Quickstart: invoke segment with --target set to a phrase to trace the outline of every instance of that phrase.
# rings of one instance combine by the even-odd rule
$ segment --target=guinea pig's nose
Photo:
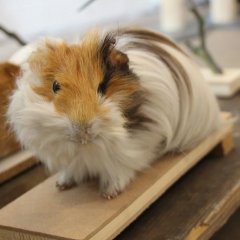
[[[90,133],[91,125],[89,124],[83,124],[75,123],[76,122],[72,123],[73,131],[74,129],[75,133],[82,134],[88,134]]]
[[[95,136],[93,132],[92,131],[91,124],[84,124],[72,123],[72,129],[71,140],[72,140],[76,142],[80,142],[82,144],[86,144],[93,140],[94,136]]]

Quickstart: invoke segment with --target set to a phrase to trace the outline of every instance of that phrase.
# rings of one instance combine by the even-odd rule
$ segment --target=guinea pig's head
[[[111,35],[106,35],[102,37],[96,32],[91,32],[81,43],[69,45],[63,42],[53,41],[47,41],[36,49],[29,58],[28,62],[22,71],[22,75],[18,81],[18,86],[12,98],[9,110],[10,121],[17,132],[20,139],[27,139],[23,129],[31,131],[32,139],[28,141],[33,141],[34,135],[48,136],[49,141],[64,139],[75,142],[84,143],[91,142],[105,131],[119,132],[119,128],[124,128],[127,124],[127,119],[130,109],[136,108],[135,100],[134,96],[138,96],[140,89],[139,83],[136,76],[129,67],[129,60],[126,54],[116,49],[116,39]]]

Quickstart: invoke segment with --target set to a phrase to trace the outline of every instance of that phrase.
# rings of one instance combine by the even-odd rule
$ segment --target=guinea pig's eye
[[[59,82],[55,80],[53,83],[52,88],[53,92],[56,93],[61,89],[61,87],[59,83],[57,83]]]

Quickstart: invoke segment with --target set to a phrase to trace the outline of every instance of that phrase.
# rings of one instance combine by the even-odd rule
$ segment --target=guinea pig
[[[220,126],[220,112],[216,100],[204,80],[198,68],[187,54],[176,44],[162,34],[144,29],[120,29],[116,30],[102,31],[95,30],[88,33],[79,43],[71,44],[54,40],[42,42],[23,65],[21,75],[17,82],[17,86],[11,98],[8,111],[9,122],[23,146],[30,150],[40,158],[52,172],[60,171],[57,187],[61,190],[69,188],[81,182],[87,178],[95,178],[99,180],[100,191],[104,197],[110,199],[115,197],[125,189],[138,172],[150,166],[152,162],[158,159],[167,152],[184,152],[194,147]]]
[[[9,129],[9,127],[7,123],[6,114],[8,104],[8,100],[11,93],[15,87],[15,81],[20,71],[20,67],[14,64],[13,64],[6,62],[2,62],[4,63],[0,63],[0,158],[6,157],[5,156],[15,152],[20,149],[20,145],[17,142],[14,135]]]

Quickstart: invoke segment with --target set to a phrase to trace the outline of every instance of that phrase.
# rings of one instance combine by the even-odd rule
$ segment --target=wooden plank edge
[[[2,227],[4,228],[1,228],[1,233],[0,240],[10,240],[19,239],[23,240],[27,239],[32,240],[79,240],[77,239],[67,238],[61,237],[51,236],[47,234],[40,233],[27,231],[19,229],[14,229],[6,227]]]
[[[240,182],[238,182],[233,188],[228,191],[224,199],[223,199],[215,206],[214,207],[213,211],[211,212],[192,229],[186,237],[186,240],[205,240],[210,239],[210,238],[217,230],[221,228],[240,205]]]
[[[0,161],[0,184],[8,180],[22,172],[30,168],[39,162],[35,159],[32,154],[26,151],[22,151],[17,153],[16,153]]]
[[[233,126],[237,119],[229,112],[221,112],[221,116],[226,122],[223,123],[225,124],[232,125],[232,129],[219,144],[209,153],[209,155],[217,157],[223,157],[229,154],[234,148],[234,143],[232,131],[233,131]]]
[[[117,218],[112,219],[112,221],[107,223],[102,229],[97,229],[94,234],[88,237],[87,239],[95,240],[102,239],[107,239],[109,240],[115,237],[132,222],[158,198],[162,195],[179,179],[189,170],[194,166],[205,156],[217,145],[227,136],[232,132],[232,125],[229,125],[209,137],[213,139],[209,145],[209,141],[204,141],[198,146],[196,148],[193,154],[189,153],[183,161],[179,161],[176,165],[152,186],[139,197],[127,208],[120,213]],[[196,155],[196,151],[198,156],[193,158],[192,155]],[[125,216],[128,216],[128,221],[126,221]],[[136,207],[140,205],[142,207]],[[202,150],[204,147],[204,151]],[[181,169],[181,171],[178,170]]]
[[[223,157],[229,154],[234,148],[234,142],[232,133],[228,133],[230,134],[227,134],[225,138],[209,153],[210,156],[219,157]]]
[[[221,111],[220,115],[222,119],[226,120],[230,120],[234,119],[232,113],[230,112],[225,111]]]

